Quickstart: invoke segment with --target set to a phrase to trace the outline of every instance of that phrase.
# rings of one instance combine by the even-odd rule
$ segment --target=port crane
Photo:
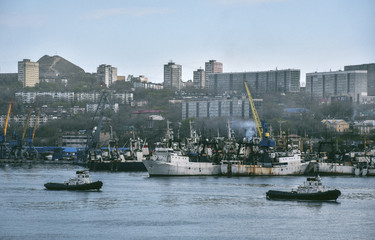
[[[26,131],[28,127],[30,121],[31,115],[34,109],[32,108],[31,107],[27,118],[26,121],[23,132],[22,136],[22,140],[23,142],[26,132]]]
[[[8,109],[3,131],[0,131],[0,158],[6,158],[9,156],[9,152],[10,152],[9,146],[6,142],[7,129],[9,121],[11,111],[13,107],[13,100],[11,99]]]
[[[271,136],[270,135],[268,131],[267,122],[263,120],[264,121],[261,121],[258,114],[252,97],[248,86],[246,81],[244,81],[244,83],[249,100],[251,109],[252,111],[253,118],[256,124],[256,126],[257,132],[260,138],[260,140],[259,145],[262,147],[274,147],[275,145],[275,141],[273,140],[267,139]]]
[[[13,99],[11,99],[11,101],[9,105],[6,119],[3,132],[4,138],[4,142],[6,137],[7,131],[7,129],[10,116],[11,109],[13,108]]]

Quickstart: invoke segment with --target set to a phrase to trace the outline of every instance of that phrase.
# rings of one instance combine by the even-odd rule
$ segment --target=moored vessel
[[[322,183],[320,176],[319,175],[315,177],[310,177],[305,181],[303,185],[298,186],[297,189],[293,190],[289,192],[285,191],[269,190],[266,194],[267,199],[270,200],[278,199],[281,200],[302,200],[325,201],[336,201],[341,194],[340,190],[335,189],[331,190],[327,189]]]
[[[223,175],[242,176],[254,176],[261,175],[267,176],[294,175],[303,175],[309,163],[303,161],[300,153],[293,153],[289,154],[285,153],[264,153],[262,157],[256,160],[246,161],[235,160],[227,161],[229,160],[222,161],[221,166],[221,171]]]
[[[76,177],[68,180],[63,183],[57,183],[49,182],[45,184],[44,185],[46,189],[51,190],[100,190],[100,189],[103,185],[102,181],[97,181],[93,182],[89,176],[89,171],[87,170],[84,170],[80,171],[76,171]]]
[[[150,176],[188,176],[211,175],[220,175],[221,171],[221,166],[212,162],[194,162],[190,160],[189,156],[183,155],[181,151],[170,148],[160,147],[162,148],[156,148],[151,159],[149,160],[142,160]]]

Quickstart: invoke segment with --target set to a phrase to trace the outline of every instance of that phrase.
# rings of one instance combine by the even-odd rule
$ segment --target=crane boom
[[[4,131],[4,136],[6,137],[8,122],[9,122],[10,112],[12,108],[13,103],[13,99],[11,99],[11,101],[9,105],[7,114],[6,121],[4,126],[4,130],[3,133]]]
[[[34,138],[37,127],[38,124],[41,111],[41,107],[40,106],[39,110],[35,123],[32,136],[31,141],[32,142]]]
[[[24,128],[22,136],[22,140],[23,140],[27,129],[29,124],[30,119],[33,109],[34,108],[31,108],[28,115]]]
[[[255,107],[254,102],[252,98],[251,94],[246,81],[244,81],[244,84],[246,89],[250,104],[253,116],[253,118],[256,124],[257,128],[257,132],[262,141],[263,139],[263,130],[260,119],[259,118],[257,111]]]

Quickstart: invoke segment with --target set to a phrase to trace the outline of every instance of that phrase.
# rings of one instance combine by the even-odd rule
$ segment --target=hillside
[[[62,78],[69,78],[73,76],[81,75],[85,75],[85,71],[81,68],[72,63],[65,59],[57,55],[53,56],[44,55],[44,56],[37,61],[39,64],[39,72],[40,78],[55,78],[53,79]]]

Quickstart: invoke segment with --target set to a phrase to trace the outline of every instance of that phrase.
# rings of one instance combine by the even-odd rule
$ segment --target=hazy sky
[[[375,62],[375,1],[371,0],[136,0],[132,1],[88,0],[39,1],[35,0],[0,0],[0,73],[17,72],[17,62],[25,58],[36,61],[44,55],[59,55],[81,67],[87,72],[96,72],[96,68],[101,64],[107,64],[118,68],[118,75],[145,75],[152,82],[163,82],[163,65],[172,60],[183,67],[183,81],[192,79],[193,71],[203,66],[206,61],[214,59],[223,63],[224,72],[257,71],[292,68],[301,69],[301,82],[305,81],[305,72],[342,70],[345,65]]]

